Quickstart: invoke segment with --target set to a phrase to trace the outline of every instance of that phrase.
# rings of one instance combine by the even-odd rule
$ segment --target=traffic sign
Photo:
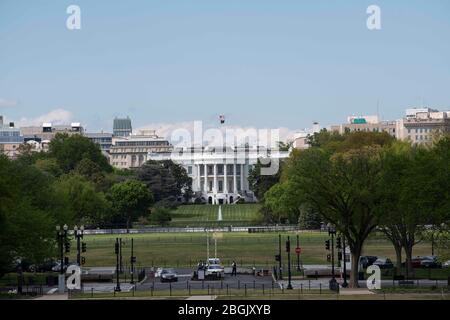
[[[297,253],[295,254],[300,254],[301,252],[301,247],[296,247],[295,252]]]

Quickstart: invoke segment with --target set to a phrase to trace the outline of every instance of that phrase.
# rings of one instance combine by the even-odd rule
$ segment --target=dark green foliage
[[[108,162],[107,158],[102,154],[99,146],[87,138],[77,134],[69,136],[68,134],[57,134],[52,140],[49,145],[49,156],[55,158],[64,173],[68,173],[76,168],[79,162],[83,159],[88,159],[97,164],[104,172],[111,172],[112,169]]]

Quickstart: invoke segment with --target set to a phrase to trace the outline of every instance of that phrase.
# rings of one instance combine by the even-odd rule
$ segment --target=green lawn
[[[201,259],[206,259],[206,233],[153,233],[149,234],[128,234],[121,235],[124,242],[123,257],[124,265],[128,265],[130,250],[130,239],[134,237],[134,250],[139,266],[182,266],[189,267],[193,266]],[[218,255],[225,265],[230,265],[233,259],[240,265],[270,267],[274,265],[274,256],[278,251],[278,233],[242,233],[236,232],[230,233],[220,233],[217,241],[218,247]],[[116,235],[98,235],[96,236],[85,236],[84,240],[87,244],[87,252],[83,254],[86,258],[86,266],[115,266],[114,245]],[[326,232],[299,232],[300,245],[302,249],[301,261],[305,264],[326,264],[326,256],[329,252],[324,249],[324,241],[329,238]],[[364,248],[363,254],[385,256],[395,260],[395,253],[391,244],[387,240],[376,238],[368,240]],[[431,244],[424,242],[415,246],[414,255],[429,255],[431,250]],[[282,233],[284,241],[287,235],[291,235],[292,247],[295,247],[296,232]],[[214,256],[214,241],[210,239],[210,255]],[[71,260],[75,260],[75,243],[73,243]],[[283,251],[283,261],[286,262],[286,253]],[[296,255],[292,254],[294,261],[296,261]],[[282,250],[285,248],[283,243]]]
[[[193,227],[196,226],[240,226],[251,225],[257,216],[258,211],[261,206],[260,204],[240,204],[238,205],[222,205],[222,221],[218,221],[218,215],[219,205],[182,205],[172,212],[172,220],[170,224],[172,226],[184,227],[189,226]]]

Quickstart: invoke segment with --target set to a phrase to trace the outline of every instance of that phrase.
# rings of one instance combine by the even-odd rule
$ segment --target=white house
[[[247,202],[255,202],[257,199],[249,187],[248,176],[250,171],[257,162],[259,158],[270,159],[270,164],[266,161],[269,173],[276,173],[279,168],[279,160],[289,156],[289,152],[285,152],[246,146],[248,147],[220,147],[184,148],[175,150],[170,153],[150,153],[147,159],[156,161],[167,160],[171,160],[183,166],[192,180],[192,189],[195,194],[194,198],[199,198],[210,204],[229,204],[236,203],[239,199],[243,199]]]

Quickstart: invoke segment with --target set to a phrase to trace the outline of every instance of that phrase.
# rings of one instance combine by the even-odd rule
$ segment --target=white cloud
[[[73,114],[71,112],[64,109],[58,108],[47,113],[39,116],[35,118],[28,118],[24,117],[20,119],[16,124],[21,127],[24,126],[39,126],[45,122],[49,122],[56,125],[61,124],[67,124],[71,122],[73,118]]]
[[[16,100],[11,100],[3,98],[0,98],[0,107],[14,107],[18,105],[18,101]]]

